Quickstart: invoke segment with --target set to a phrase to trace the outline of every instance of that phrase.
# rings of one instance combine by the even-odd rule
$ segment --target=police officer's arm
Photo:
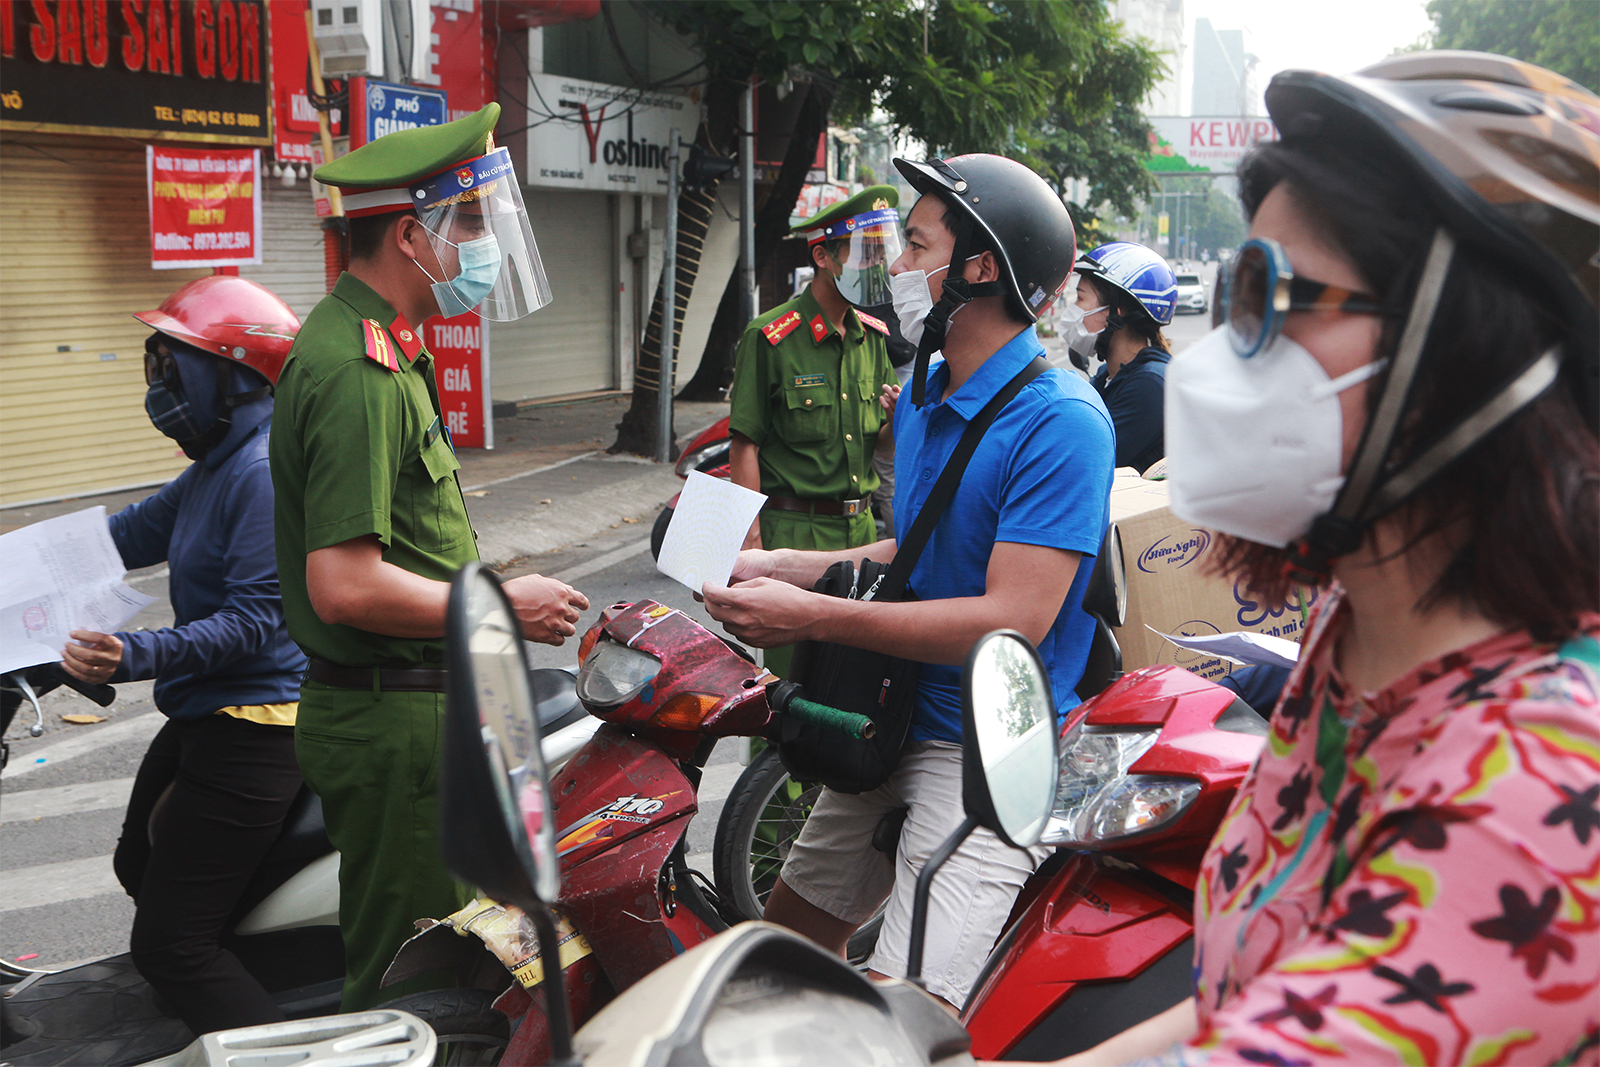
[[[730,431],[730,479],[736,484],[756,492],[760,492],[760,478],[758,462],[759,447],[745,435],[736,431]],[[759,515],[753,522],[742,546],[744,550],[760,550],[762,546]]]
[[[983,596],[900,603],[863,602],[818,594],[781,579],[755,578],[729,588],[707,584],[702,591],[709,612],[736,637],[762,648],[805,640],[831,641],[928,663],[961,664],[977,639],[997,628],[1015,628],[1037,645],[1055,622],[1083,554],[1035,545],[1002,542],[995,544],[986,574],[986,590]],[[859,549],[845,553],[793,553],[810,570],[820,561],[808,557],[852,558],[863,553]]]
[[[444,635],[449,584],[420,576],[382,560],[383,546],[377,535],[366,535],[313,551],[306,556],[307,589],[313,608],[324,623],[348,625],[374,633],[403,638],[436,638]],[[574,635],[581,611],[590,607],[587,597],[564,583],[539,575],[525,575],[505,582],[504,587],[516,611],[524,636],[529,640],[560,646],[566,637]]]

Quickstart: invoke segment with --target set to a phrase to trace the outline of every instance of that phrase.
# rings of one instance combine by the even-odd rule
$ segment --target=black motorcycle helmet
[[[1034,323],[1064,289],[1077,257],[1073,221],[1059,196],[1033,170],[1009,158],[987,154],[971,154],[919,162],[896,158],[892,163],[920,195],[934,195],[960,211],[950,267],[945,276],[941,297],[928,315],[913,375],[912,400],[918,406],[925,404],[925,378],[930,355],[942,347],[950,314],[974,297],[1002,295],[1012,313]],[[973,284],[960,277],[975,232],[981,230],[996,254],[1002,277],[999,281]]]

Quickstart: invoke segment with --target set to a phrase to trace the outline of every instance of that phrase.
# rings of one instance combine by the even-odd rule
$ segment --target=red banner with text
[[[492,406],[489,390],[489,366],[488,323],[472,311],[451,319],[429,321],[425,328],[425,345],[434,358],[441,410],[455,448],[493,448]]]
[[[151,229],[151,265],[153,269],[247,265],[262,263],[262,197],[260,185],[260,150],[188,149],[162,146],[147,146],[147,192]]]

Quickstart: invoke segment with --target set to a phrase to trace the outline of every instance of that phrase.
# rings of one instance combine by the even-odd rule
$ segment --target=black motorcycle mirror
[[[981,638],[969,653],[963,675],[963,823],[936,850],[919,873],[915,887],[906,979],[921,985],[921,969],[929,899],[934,875],[977,826],[988,828],[1009,845],[1025,849],[1039,843],[1054,805],[1058,770],[1056,720],[1049,676],[1033,646],[1017,631],[999,629]]]
[[[448,674],[440,789],[441,849],[446,866],[458,879],[524,911],[535,924],[544,960],[559,960],[556,926],[546,904],[558,897],[560,883],[547,774],[528,679],[526,655],[515,613],[495,574],[477,562],[464,567],[452,581],[447,610],[446,650]],[[545,967],[545,991],[553,1064],[572,1064],[572,1026],[560,967]]]

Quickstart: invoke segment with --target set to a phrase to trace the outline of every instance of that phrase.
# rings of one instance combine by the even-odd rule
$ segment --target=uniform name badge
[[[795,387],[820,386],[825,386],[827,383],[825,374],[807,374],[805,375],[798,375],[794,377],[793,383]]]

